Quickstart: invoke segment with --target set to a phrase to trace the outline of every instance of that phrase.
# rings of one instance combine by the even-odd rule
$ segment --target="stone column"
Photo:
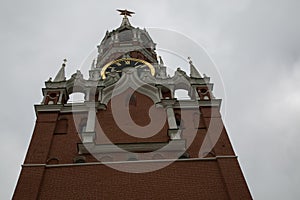
[[[115,41],[113,42],[119,42],[118,33],[116,33],[115,36]]]
[[[90,101],[90,88],[89,88],[85,90],[84,93],[85,94],[84,99],[86,101]]]
[[[158,88],[159,99],[163,99],[162,92],[161,88],[163,87],[160,85],[155,86]]]
[[[137,33],[135,29],[133,29],[133,41],[137,41]]]
[[[197,88],[198,86],[197,85],[193,85],[192,89],[191,93],[192,91],[191,97],[192,95],[195,99],[196,100],[200,100],[199,93],[198,95]]]
[[[101,102],[102,100],[102,99],[103,91],[102,93],[103,87],[98,87],[98,102]]]
[[[82,138],[82,142],[85,143],[93,143],[95,138],[95,128],[96,114],[95,103],[93,102],[86,102],[87,107],[89,108],[87,121],[86,128],[85,132],[84,132],[81,134]]]
[[[170,129],[178,129],[176,122],[174,111],[172,107],[173,106],[168,105],[167,108],[167,114],[168,124]]]
[[[181,130],[179,130],[177,125],[176,122],[175,116],[173,108],[173,106],[175,102],[175,100],[163,100],[162,104],[163,103],[165,105],[167,114],[168,126],[169,124],[168,134],[171,140],[176,140],[181,139]]]
[[[63,92],[61,91],[59,91],[59,98],[57,104],[62,104],[62,100]]]

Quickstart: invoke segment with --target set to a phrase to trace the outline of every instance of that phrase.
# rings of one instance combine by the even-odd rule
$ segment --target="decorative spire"
[[[94,70],[96,67],[96,59],[93,59],[91,66],[91,70]]]
[[[67,60],[65,59],[64,58],[63,63],[61,69],[59,70],[53,82],[57,82],[64,81],[66,79],[65,74],[65,69]]]
[[[164,64],[163,60],[161,56],[159,56],[159,60],[161,65],[165,65]]]
[[[118,9],[116,10],[121,13],[119,14],[124,16],[122,22],[121,27],[124,26],[131,26],[131,25],[127,16],[132,17],[132,14],[135,14],[135,12],[129,11],[126,9],[124,10]]]
[[[191,58],[192,57],[188,57],[189,62],[190,66],[190,77],[193,78],[202,78],[200,74],[196,68],[193,64]]]

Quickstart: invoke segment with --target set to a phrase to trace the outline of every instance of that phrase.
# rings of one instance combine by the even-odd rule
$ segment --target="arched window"
[[[53,158],[49,158],[46,162],[48,165],[55,164],[59,164],[59,159],[56,157],[51,157]]]
[[[170,89],[166,87],[162,87],[161,90],[162,95],[163,99],[171,99],[172,97]]]
[[[76,163],[85,163],[86,161],[86,157],[84,156],[77,156],[73,158],[73,162]]]

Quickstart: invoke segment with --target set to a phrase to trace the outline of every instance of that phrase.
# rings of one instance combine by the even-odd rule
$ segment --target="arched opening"
[[[86,161],[86,157],[84,156],[77,156],[73,158],[73,162],[76,163],[85,163]]]
[[[206,87],[198,87],[197,90],[198,94],[200,98],[200,100],[210,100],[211,98],[210,92],[208,88]]]
[[[67,103],[83,103],[85,100],[85,94],[80,92],[76,92],[74,93],[73,93],[69,95],[69,99]]]
[[[53,158],[49,158],[46,162],[46,164],[51,165],[55,164],[59,164],[59,159],[56,157],[51,157]]]
[[[162,95],[163,99],[171,99],[172,98],[171,91],[170,89],[166,87],[162,87],[161,90]]]
[[[191,100],[191,97],[189,95],[187,90],[182,89],[179,89],[175,90],[175,96],[174,94],[175,98],[177,98],[179,100]]]

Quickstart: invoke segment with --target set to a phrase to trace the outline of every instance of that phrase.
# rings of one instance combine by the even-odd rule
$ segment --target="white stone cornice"
[[[95,153],[104,153],[125,152],[147,152],[160,151],[164,152],[169,151],[173,151],[184,152],[186,149],[186,141],[183,139],[177,139],[179,140],[174,140],[167,142],[157,142],[141,143],[119,144],[98,144],[92,143],[82,144],[78,144],[78,148],[80,153],[82,154]]]
[[[96,165],[115,164],[126,164],[133,163],[131,164],[140,163],[150,163],[169,162],[201,162],[212,161],[216,161],[219,159],[236,159],[239,157],[235,155],[223,155],[225,156],[221,156],[202,158],[196,158],[176,159],[163,159],[149,160],[145,160],[125,161],[121,161],[101,162],[95,162],[79,163],[59,164],[23,164],[22,167],[45,167],[49,168],[54,167],[67,167],[86,166]]]

